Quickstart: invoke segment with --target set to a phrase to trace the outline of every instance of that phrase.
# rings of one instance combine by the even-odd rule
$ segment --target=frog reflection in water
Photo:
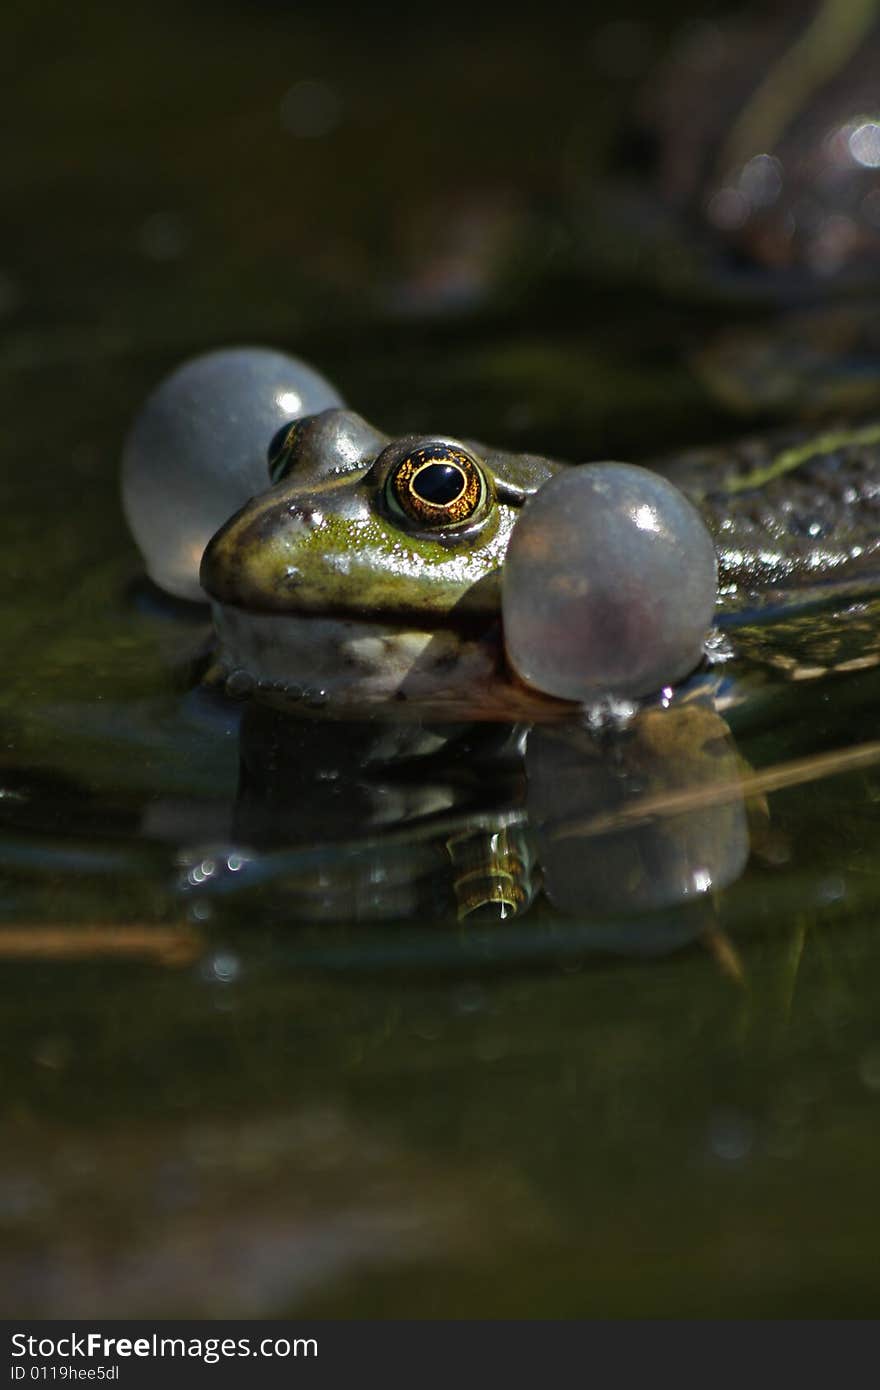
[[[623,727],[597,732],[568,719],[547,725],[376,723],[295,720],[259,701],[248,702],[241,727],[241,770],[234,822],[235,843],[263,849],[263,889],[278,881],[277,909],[296,921],[358,920],[502,919],[523,914],[540,891],[562,918],[581,918],[584,945],[651,952],[684,943],[711,927],[710,889],[720,889],[738,878],[748,859],[751,829],[763,830],[761,801],[747,802],[741,786],[741,761],[726,721],[704,700],[645,710]],[[248,873],[238,870],[216,885],[217,893],[247,891]],[[332,858],[332,872],[322,871],[331,845],[346,847]],[[325,846],[323,863],[311,857],[315,844]],[[277,878],[264,866],[278,862]]]

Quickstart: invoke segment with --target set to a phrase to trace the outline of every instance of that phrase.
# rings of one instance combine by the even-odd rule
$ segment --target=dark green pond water
[[[208,628],[146,601],[116,495],[120,439],[145,392],[183,356],[222,343],[263,340],[315,360],[357,408],[392,432],[432,429],[570,457],[644,458],[735,431],[690,365],[689,349],[719,313],[685,291],[686,269],[603,244],[589,215],[632,92],[689,6],[633,6],[622,21],[552,14],[475,18],[463,8],[372,19],[353,10],[187,2],[173,5],[20,4],[2,20],[4,225],[0,238],[0,429],[2,441],[0,876],[0,1115],[0,1281],[3,1315],[313,1315],[333,1317],[816,1316],[876,1314],[876,1180],[880,1107],[880,870],[880,764],[873,757],[880,673],[869,668],[819,681],[785,682],[752,652],[753,698],[723,714],[749,804],[721,796],[719,837],[748,824],[752,857],[700,901],[655,907],[601,888],[605,836],[574,905],[545,900],[502,922],[463,920],[448,844],[460,832],[521,831],[528,797],[519,760],[473,744],[398,777],[361,777],[365,730],[341,725],[306,756],[301,732],[194,688],[190,669]],[[852,656],[870,647],[877,616],[867,608]],[[472,767],[494,772],[478,798]],[[377,787],[398,810],[376,815]]]

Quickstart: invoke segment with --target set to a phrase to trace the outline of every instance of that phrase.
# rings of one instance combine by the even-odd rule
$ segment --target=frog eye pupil
[[[414,477],[411,485],[414,492],[420,499],[429,504],[446,506],[454,502],[461,496],[467,485],[467,480],[461,468],[451,463],[431,463],[422,468]]]

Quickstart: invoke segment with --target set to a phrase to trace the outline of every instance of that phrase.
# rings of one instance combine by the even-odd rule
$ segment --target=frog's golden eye
[[[488,495],[485,475],[470,454],[448,443],[418,447],[398,462],[386,481],[386,498],[392,510],[403,512],[405,516],[422,527],[443,527],[468,522],[478,511]]]

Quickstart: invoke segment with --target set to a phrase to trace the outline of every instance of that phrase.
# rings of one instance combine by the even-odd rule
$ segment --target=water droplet
[[[253,677],[244,668],[237,668],[228,675],[225,684],[226,694],[232,698],[243,698],[251,694],[255,684]]]

